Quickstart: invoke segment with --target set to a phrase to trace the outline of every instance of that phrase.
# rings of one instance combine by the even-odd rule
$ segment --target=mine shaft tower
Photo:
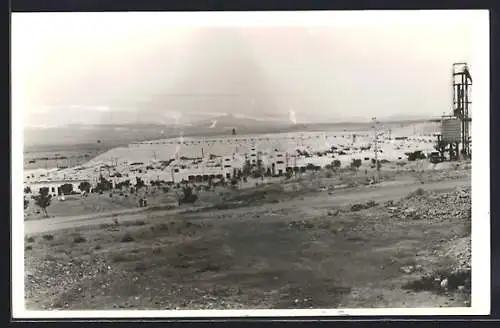
[[[471,119],[470,115],[471,95],[472,77],[471,77],[467,63],[454,63],[452,71],[453,77],[453,116],[459,119],[461,124],[461,140],[462,148],[460,152],[464,158],[470,158],[471,154],[471,140],[470,131]]]

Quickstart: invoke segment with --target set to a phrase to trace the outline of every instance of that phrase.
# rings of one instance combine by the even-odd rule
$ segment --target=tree
[[[40,188],[39,194],[35,197],[35,204],[41,208],[44,213],[46,217],[48,217],[47,208],[48,207],[49,207],[51,203],[52,197],[49,193],[49,188]]]
[[[84,192],[89,193],[91,188],[91,184],[89,182],[85,181],[84,181],[79,184],[78,189],[82,192]]]
[[[336,169],[341,167],[341,161],[339,160],[334,160],[333,163],[333,168],[334,168]]]
[[[421,152],[423,151],[418,150],[417,151],[406,153],[407,157],[408,157],[408,161],[413,161],[423,159],[427,158],[426,157],[424,153]]]
[[[311,163],[310,163],[306,166],[306,170],[315,170],[315,165]]]
[[[65,195],[70,195],[72,193],[73,189],[73,185],[69,183],[66,183],[62,185],[61,184],[60,189],[62,194]]]
[[[28,194],[31,193],[31,188],[28,186],[24,188],[24,193]]]
[[[24,210],[26,210],[27,209],[29,204],[29,200],[25,198],[24,199]]]
[[[179,200],[179,205],[183,204],[184,203],[193,203],[197,200],[198,196],[197,195],[193,193],[193,188],[189,186],[184,186],[183,189],[183,195]]]
[[[440,160],[443,161],[445,156],[446,155],[444,155],[447,149],[447,145],[444,141],[440,140],[439,140],[437,144],[434,147],[434,149],[438,151],[440,156]]]
[[[138,190],[145,186],[145,184],[143,180],[141,178],[137,177],[136,178],[136,182],[135,186],[137,190]]]
[[[112,189],[112,182],[107,180],[101,175],[97,184],[96,188],[99,192],[103,191],[107,191]]]
[[[356,169],[357,171],[359,168],[362,164],[362,163],[361,159],[353,159],[351,163],[351,167]]]

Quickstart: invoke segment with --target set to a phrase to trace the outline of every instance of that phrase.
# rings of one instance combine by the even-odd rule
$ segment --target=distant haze
[[[435,14],[430,17],[424,13],[405,24],[373,19],[368,24],[350,24],[332,26],[194,27],[173,27],[167,23],[172,14],[165,13],[150,15],[146,13],[12,14],[12,57],[14,110],[22,107],[25,114],[25,126],[58,126],[70,124],[109,124],[150,123],[159,124],[190,123],[229,113],[244,117],[292,123],[351,121],[368,121],[372,115],[383,118],[407,116],[414,117],[435,117],[451,109],[451,66],[453,62],[468,61],[474,75],[473,31],[474,15],[457,14],[447,11],[442,16]]]

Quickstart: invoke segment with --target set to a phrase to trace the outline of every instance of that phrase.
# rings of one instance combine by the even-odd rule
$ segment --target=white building
[[[59,189],[62,185],[67,184],[73,184],[73,191],[80,193],[78,187],[81,183],[87,180],[56,180],[52,181],[46,180],[48,181],[37,181],[29,182],[25,183],[25,187],[29,187],[31,193],[36,195],[40,193],[40,189],[45,188],[49,188],[49,194],[53,197],[57,197],[60,193]]]

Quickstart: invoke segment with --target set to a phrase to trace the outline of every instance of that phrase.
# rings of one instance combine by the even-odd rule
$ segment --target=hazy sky
[[[290,119],[292,111],[298,122],[394,116],[399,115],[437,116],[451,109],[451,66],[453,62],[468,61],[474,78],[474,63],[483,59],[474,42],[478,32],[478,23],[486,17],[473,12],[376,12],[339,13],[323,14],[314,19],[313,13],[293,14],[294,18],[258,13],[220,13],[216,14],[136,13],[55,13],[12,14],[12,74],[13,110],[23,108],[26,125],[58,125],[72,123],[117,123],[136,122],[169,123],[206,114],[231,113],[260,118]],[[233,20],[224,22],[224,15]]]

